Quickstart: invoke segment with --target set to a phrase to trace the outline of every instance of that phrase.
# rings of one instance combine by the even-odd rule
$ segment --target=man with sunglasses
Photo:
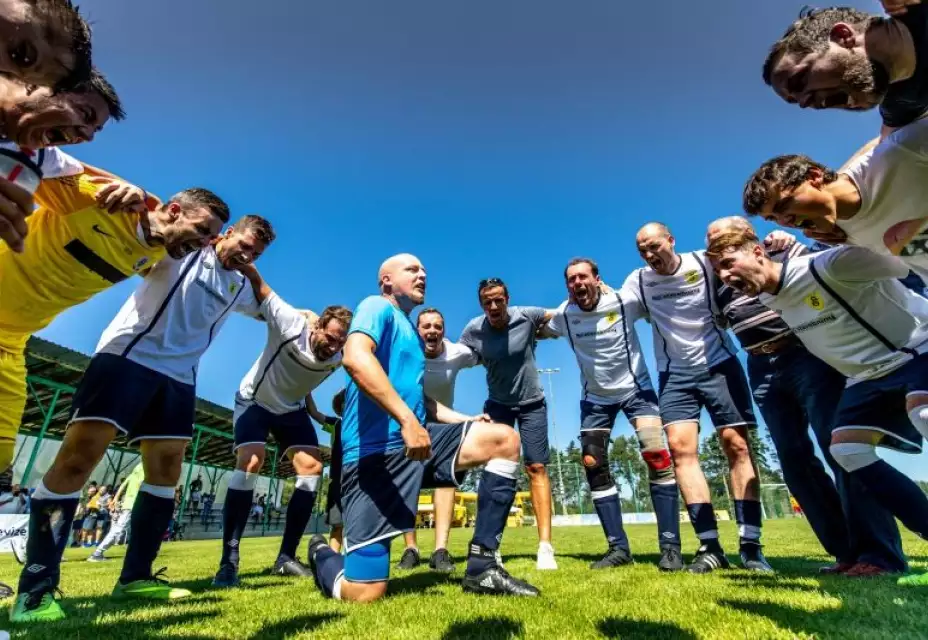
[[[336,418],[320,414],[311,393],[341,366],[341,354],[353,314],[346,307],[330,306],[320,316],[295,309],[284,301],[266,284],[252,264],[239,268],[250,281],[268,328],[268,337],[264,351],[243,380],[236,395],[233,421],[236,468],[229,482],[223,513],[223,548],[219,569],[213,581],[214,587],[237,587],[240,546],[254,498],[254,487],[264,461],[268,435],[272,433],[281,453],[290,459],[296,474],[295,489],[288,505],[283,536],[273,573],[311,578],[312,572],[296,558],[296,550],[312,513],[322,469],[317,435],[309,417],[324,425],[334,425]]]
[[[509,306],[509,293],[506,284],[498,277],[480,281],[477,295],[485,314],[471,320],[462,332],[459,343],[471,349],[485,366],[489,397],[483,409],[492,421],[518,427],[522,442],[524,467],[531,481],[530,489],[539,537],[537,564],[538,570],[556,570],[557,564],[551,540],[552,496],[547,466],[550,460],[546,403],[534,356],[537,332],[553,317],[553,312],[540,307]]]

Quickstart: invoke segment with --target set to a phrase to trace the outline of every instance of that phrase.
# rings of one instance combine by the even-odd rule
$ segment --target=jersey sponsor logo
[[[238,288],[239,284],[235,282],[231,282],[228,287],[228,290],[230,294],[234,294]]]
[[[111,238],[115,237],[111,234],[102,229],[98,224],[94,224],[93,226],[92,224],[92,229],[97,233]]]
[[[684,274],[684,281],[688,284],[694,284],[699,281],[700,277],[700,272],[696,270],[692,270]]]
[[[814,291],[803,299],[804,303],[813,310],[819,312],[825,309],[825,300],[821,293],[817,291]]]
[[[659,295],[653,296],[652,301],[658,301],[696,295],[702,295],[698,289],[686,289],[686,290],[671,292]]]
[[[207,294],[216,299],[226,305],[226,299],[218,292],[212,289],[203,279],[197,278],[195,282],[200,287],[204,290]]]
[[[794,327],[793,332],[797,334],[814,329],[826,324],[830,324],[836,322],[837,318],[833,312],[814,320]]]

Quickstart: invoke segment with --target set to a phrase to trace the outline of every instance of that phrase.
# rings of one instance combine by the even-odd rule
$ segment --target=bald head
[[[649,222],[640,228],[636,235],[636,239],[640,242],[646,240],[657,237],[671,237],[671,232],[666,224],[659,222]]]
[[[384,277],[402,270],[409,264],[417,264],[421,266],[421,263],[417,257],[411,254],[405,253],[401,253],[387,258],[382,264],[379,270],[378,277],[378,282],[382,288]]]
[[[727,233],[755,233],[753,228],[749,221],[745,218],[740,216],[728,216],[717,219],[710,224],[707,231],[707,244],[711,244],[714,238]]]
[[[400,307],[407,313],[424,301],[426,280],[426,274],[425,269],[420,260],[412,254],[405,253],[392,256],[383,262],[379,271],[378,282],[382,295],[393,298]]]
[[[678,258],[675,252],[675,241],[669,229],[665,224],[658,222],[651,222],[641,227],[636,236],[636,244],[640,255],[651,268],[657,273],[667,275],[674,271],[678,262]]]

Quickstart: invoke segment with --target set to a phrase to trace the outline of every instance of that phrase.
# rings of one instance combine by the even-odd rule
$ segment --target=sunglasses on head
[[[505,286],[503,281],[499,278],[492,278],[484,279],[479,282],[478,287],[481,289],[494,286]]]

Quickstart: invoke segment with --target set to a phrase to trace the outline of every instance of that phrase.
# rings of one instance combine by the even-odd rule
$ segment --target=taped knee
[[[609,470],[607,454],[608,434],[604,433],[600,435],[591,435],[581,434],[581,443],[582,461],[590,488],[593,492],[613,487],[614,483]]]
[[[914,407],[908,411],[908,415],[911,422],[922,436],[928,438],[928,406],[924,405]]]
[[[378,541],[352,550],[346,554],[344,569],[344,577],[351,582],[363,582],[368,583],[385,581],[389,578],[390,568],[390,539]]]
[[[636,431],[641,455],[648,468],[649,482],[660,484],[668,484],[674,480],[674,473],[671,455],[664,442],[663,432],[660,427],[643,427]]]
[[[880,459],[876,453],[876,449],[874,445],[861,443],[838,443],[830,445],[829,449],[830,453],[840,467],[841,466],[847,472],[851,473],[870,465],[880,461]]]

